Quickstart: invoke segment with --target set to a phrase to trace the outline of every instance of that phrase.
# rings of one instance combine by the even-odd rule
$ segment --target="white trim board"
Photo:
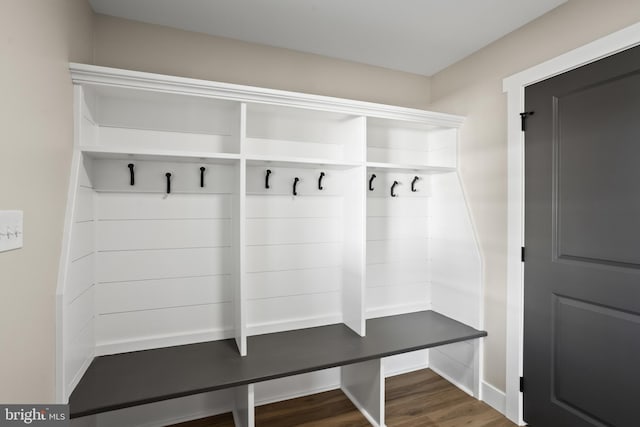
[[[520,113],[524,108],[524,87],[598,60],[640,44],[640,22],[578,48],[506,78],[503,81],[503,91],[507,93],[508,133],[508,247],[507,270],[507,343],[506,390],[506,415],[511,421],[524,426],[522,397],[519,391],[519,378],[522,373],[523,347],[523,265],[520,258],[520,249],[524,245],[524,135],[520,129]]]
[[[483,381],[481,384],[481,400],[499,412],[505,415],[506,403],[506,394],[492,385],[488,383]]]
[[[391,119],[410,120],[440,126],[461,127],[464,117],[454,115],[368,102],[264,88],[150,73],[77,63],[70,63],[69,67],[73,84],[128,87],[137,86],[168,93],[195,95],[242,102],[259,103],[338,112]]]

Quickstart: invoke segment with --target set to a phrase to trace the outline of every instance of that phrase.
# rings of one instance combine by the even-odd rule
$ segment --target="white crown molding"
[[[266,103],[284,106],[330,111],[383,118],[413,121],[430,125],[440,126],[461,127],[464,117],[454,115],[375,103],[293,92],[188,78],[75,63],[69,63],[73,84],[86,85],[98,85],[153,90],[162,92],[204,96],[241,102],[249,102]]]

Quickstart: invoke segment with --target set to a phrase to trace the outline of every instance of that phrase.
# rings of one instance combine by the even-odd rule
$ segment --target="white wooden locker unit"
[[[58,343],[57,386],[58,400],[65,403],[95,356],[234,338],[240,355],[246,355],[248,336],[340,323],[366,337],[366,319],[431,309],[474,328],[482,329],[482,282],[481,259],[457,170],[457,136],[462,117],[370,103],[77,64],[70,64],[75,91],[75,141],[57,295]],[[428,366],[478,398],[480,375],[480,341],[474,340],[444,346],[342,369],[342,387],[358,394],[358,374],[380,371],[385,375]],[[224,395],[224,405],[236,406],[242,424],[253,425],[253,404],[340,386],[338,368],[299,376],[236,388],[234,398]],[[383,406],[372,421],[384,423]]]

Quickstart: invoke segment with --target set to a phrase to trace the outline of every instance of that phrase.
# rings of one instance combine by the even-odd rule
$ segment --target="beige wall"
[[[68,60],[90,62],[92,58],[92,13],[86,0],[1,0],[0,8],[0,209],[24,209],[25,238],[24,249],[0,253],[0,353],[0,403],[48,403],[54,401],[55,359],[55,294],[72,145],[72,88],[68,70]]]
[[[429,102],[429,78],[423,76],[279,48],[249,43],[111,17],[103,15],[96,15],[95,40],[95,64],[100,65],[225,82],[309,93],[419,108],[424,108]]]
[[[430,78],[313,55],[219,38],[98,15],[94,17],[85,0],[2,0],[0,19],[0,95],[5,102],[0,102],[0,209],[23,209],[25,213],[25,249],[0,254],[0,284],[4,293],[0,301],[0,402],[53,402],[54,378],[54,299],[72,142],[72,91],[67,66],[68,60],[89,63],[94,62],[102,65],[363,100],[419,108],[430,106],[434,109],[469,116],[461,136],[461,168],[486,263],[486,325],[490,335],[487,341],[485,379],[500,389],[505,389],[506,211],[506,100],[501,89],[502,78],[640,20],[640,3],[636,0],[574,0]]]
[[[485,320],[489,335],[486,341],[485,360],[485,380],[502,390],[505,388],[506,321],[507,142],[506,97],[502,91],[502,78],[559,55],[640,20],[640,2],[636,0],[569,0],[569,2],[437,74],[432,77],[432,109],[465,115],[467,120],[461,133],[460,159],[463,181],[470,200],[472,213],[477,226],[485,262]]]

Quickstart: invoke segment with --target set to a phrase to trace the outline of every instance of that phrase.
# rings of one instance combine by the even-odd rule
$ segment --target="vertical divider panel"
[[[236,427],[255,427],[255,403],[254,384],[249,384],[247,385],[239,386],[235,388],[235,406],[233,413],[234,423]]]
[[[240,355],[247,356],[247,316],[246,311],[247,307],[245,269],[245,260],[246,188],[246,160],[245,151],[246,129],[246,103],[241,103],[239,107],[239,150],[241,157],[236,170],[237,185],[235,187],[235,191],[232,211],[233,237],[234,278],[234,305],[235,335],[236,341]]]
[[[378,358],[369,361],[348,365],[341,367],[341,389],[372,425],[376,427],[385,427],[385,378],[383,368],[382,359]]]
[[[366,159],[366,117],[359,117],[358,132],[353,143],[357,150],[357,160],[362,164],[345,172],[344,187],[344,240],[343,255],[344,253],[342,298],[343,322],[362,337],[366,335],[366,316],[364,303],[365,299],[366,245]]]

